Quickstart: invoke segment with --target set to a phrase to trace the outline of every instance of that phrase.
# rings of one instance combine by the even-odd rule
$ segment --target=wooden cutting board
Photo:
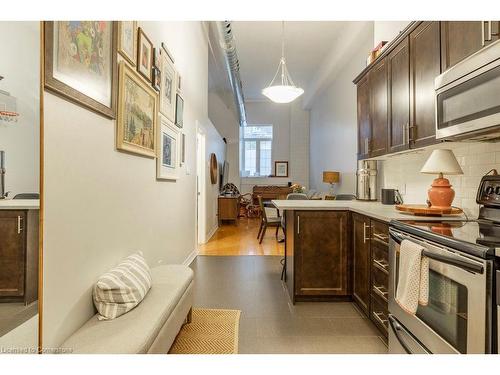
[[[463,210],[459,208],[453,207],[449,209],[442,209],[428,206],[424,204],[401,204],[395,206],[398,211],[407,212],[412,214],[416,216],[431,216],[454,215],[459,215],[463,213]]]

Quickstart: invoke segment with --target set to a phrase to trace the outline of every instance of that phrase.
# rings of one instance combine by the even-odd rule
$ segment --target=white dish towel
[[[425,306],[428,304],[429,286],[429,262],[428,258],[422,255],[423,247],[415,243],[408,240],[403,240],[400,246],[399,257],[399,270],[398,281],[395,300],[405,311],[411,314],[415,314],[419,304]]]

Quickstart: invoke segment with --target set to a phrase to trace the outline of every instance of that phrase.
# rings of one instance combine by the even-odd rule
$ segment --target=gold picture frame
[[[43,23],[44,29],[44,88],[62,97],[108,118],[114,119],[116,115],[116,91],[117,71],[116,67],[117,51],[117,23],[112,21],[46,21]],[[101,34],[107,36],[98,41],[103,46],[98,54],[93,47],[94,43],[75,43],[72,39],[77,39],[80,33],[85,35],[84,39],[94,39],[99,38]],[[102,60],[96,67],[88,55],[97,53]],[[104,27],[108,27],[107,31],[102,31]]]
[[[128,152],[152,158],[155,158],[157,154],[157,132],[158,110],[158,96],[155,90],[132,68],[126,63],[122,61],[119,65],[119,89],[117,118],[116,145],[117,149]]]
[[[117,39],[118,43],[117,45],[118,53],[133,66],[136,67],[137,57],[137,45],[138,47],[137,38],[137,21],[118,21],[118,34]]]

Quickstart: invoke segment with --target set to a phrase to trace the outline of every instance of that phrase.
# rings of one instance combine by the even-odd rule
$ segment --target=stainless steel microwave
[[[436,121],[436,138],[443,140],[458,140],[463,139],[480,141],[500,137],[500,40],[484,48],[447,70],[435,79]],[[498,131],[491,131],[495,126]]]

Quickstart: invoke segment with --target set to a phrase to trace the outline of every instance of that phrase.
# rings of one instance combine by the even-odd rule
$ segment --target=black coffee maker
[[[389,205],[400,204],[404,203],[401,195],[397,189],[381,189],[381,198],[382,204]]]

